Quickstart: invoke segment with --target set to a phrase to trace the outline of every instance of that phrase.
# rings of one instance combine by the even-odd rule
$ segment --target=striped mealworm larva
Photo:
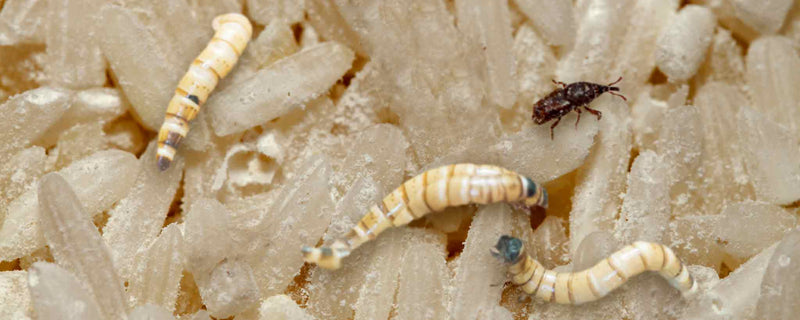
[[[491,250],[492,254],[510,265],[509,272],[512,276],[512,283],[522,286],[523,291],[547,302],[553,301],[560,304],[580,304],[597,300],[603,297],[626,282],[630,278],[646,271],[656,271],[686,297],[693,295],[697,290],[697,284],[684,266],[671,249],[660,244],[647,242],[636,242],[626,246],[590,268],[579,272],[565,273],[548,270],[524,251],[524,247],[520,239],[504,235],[499,240],[495,248]]]
[[[431,212],[439,211],[447,207],[471,204],[486,204],[498,202],[516,202],[529,206],[547,207],[548,197],[544,188],[530,179],[511,171],[496,166],[469,164],[456,164],[439,167],[425,172],[405,182],[382,200],[379,204],[372,206],[367,214],[343,238],[336,240],[329,246],[315,248],[303,247],[302,252],[306,261],[328,269],[339,269],[341,260],[362,244],[377,237],[380,233],[389,228],[402,226]]]
[[[213,20],[212,24],[215,34],[207,46],[192,63],[188,71],[180,81],[171,100],[168,105],[165,118],[158,135],[157,163],[160,170],[166,170],[174,158],[178,146],[182,139],[186,137],[189,130],[189,122],[195,118],[200,107],[207,99],[220,80],[229,73],[246,47],[252,35],[252,27],[248,19],[243,15],[236,13],[231,13],[218,16]]]

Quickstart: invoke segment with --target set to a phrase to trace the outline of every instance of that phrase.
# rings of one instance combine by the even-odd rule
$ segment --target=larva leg
[[[496,246],[491,250],[492,254],[509,264],[509,272],[512,276],[512,283],[522,286],[522,290],[545,301],[553,301],[560,304],[580,304],[600,299],[623,284],[629,279],[645,271],[657,271],[674,287],[681,291],[686,298],[692,295],[697,291],[697,286],[687,269],[669,248],[657,243],[639,242],[626,246],[589,269],[572,273],[557,273],[547,269],[525,252],[521,240],[504,235],[499,240]]]
[[[547,206],[547,193],[543,187],[526,177],[497,166],[466,164],[455,164],[432,169],[410,179],[384,198],[381,203],[372,207],[366,215],[343,238],[336,240],[328,246],[314,248],[306,246],[302,250],[305,260],[324,268],[335,269],[340,268],[341,260],[362,244],[377,237],[383,231],[391,227],[400,227],[433,211],[439,211],[447,207],[471,204],[485,204],[497,202],[523,203],[528,206]]]
[[[188,134],[190,121],[194,119],[201,106],[207,99],[220,80],[226,76],[234,66],[247,44],[252,35],[252,27],[248,19],[240,14],[233,13],[217,16],[211,24],[216,33],[207,46],[193,62],[185,75],[180,81],[173,97],[168,104],[165,119],[159,131],[158,140],[157,162],[160,170],[166,170],[170,165],[181,141]]]

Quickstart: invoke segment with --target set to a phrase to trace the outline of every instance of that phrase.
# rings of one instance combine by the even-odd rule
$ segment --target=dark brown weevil
[[[618,80],[607,85],[603,85],[587,82],[578,82],[567,84],[553,80],[553,82],[561,87],[535,103],[533,106],[532,120],[539,125],[546,123],[553,119],[557,119],[550,128],[551,134],[551,139],[553,139],[553,130],[558,124],[563,116],[574,110],[578,113],[578,118],[575,124],[576,128],[580,120],[581,108],[597,116],[598,121],[602,118],[602,113],[588,106],[594,99],[607,92],[620,97],[627,102],[627,99],[622,94],[614,93],[620,89],[612,86],[622,81],[622,76]]]

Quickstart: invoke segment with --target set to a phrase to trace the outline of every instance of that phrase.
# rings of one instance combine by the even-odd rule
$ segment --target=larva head
[[[523,245],[521,240],[507,235],[502,235],[499,239],[495,247],[491,251],[492,255],[503,260],[506,263],[510,263],[512,264],[518,262],[522,255]]]
[[[530,179],[526,177],[523,178],[525,192],[526,192],[525,196],[524,203],[527,207],[531,207],[538,206],[547,209],[548,205],[548,195],[546,190],[542,186]]]

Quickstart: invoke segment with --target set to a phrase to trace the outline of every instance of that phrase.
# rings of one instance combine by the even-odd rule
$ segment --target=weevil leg
[[[561,117],[560,117],[556,119],[556,120],[550,128],[551,134],[551,140],[555,139],[554,138],[554,133],[553,131],[556,126],[557,126],[561,119]]]
[[[578,114],[577,119],[575,125],[576,130],[577,128],[580,120],[581,114],[582,112],[580,108],[576,108],[575,110],[577,113]]]
[[[560,86],[563,88],[567,88],[565,87],[568,85],[563,82],[557,81],[553,79],[554,80],[551,80],[555,85]]]
[[[592,109],[587,106],[582,107],[587,111],[597,116],[597,118],[599,121],[602,117],[602,112],[598,111],[599,110]]]

